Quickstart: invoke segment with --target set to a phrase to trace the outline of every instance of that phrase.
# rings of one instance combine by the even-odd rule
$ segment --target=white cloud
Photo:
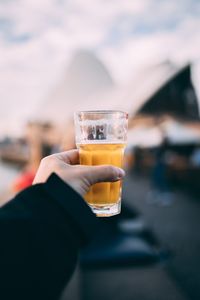
[[[139,69],[147,65],[151,65],[159,63],[165,60],[171,60],[181,65],[189,61],[192,62],[200,58],[200,34],[197,28],[200,28],[200,22],[199,18],[195,18],[189,17],[178,25],[175,30],[171,31],[166,29],[164,30],[141,35],[136,34],[131,36],[115,47],[108,46],[103,49],[100,54],[109,66],[117,80],[126,80]]]

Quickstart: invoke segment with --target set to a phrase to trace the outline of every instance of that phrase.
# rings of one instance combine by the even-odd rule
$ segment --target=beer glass
[[[113,165],[122,168],[123,164],[124,149],[125,149],[127,138],[128,114],[121,111],[106,111],[81,111],[74,114],[75,129],[76,135],[76,145],[79,150],[80,164],[92,166],[101,165]],[[100,217],[112,216],[120,213],[121,205],[122,181],[117,181],[115,182],[104,182],[95,184],[90,187],[90,189],[84,198],[95,214]]]

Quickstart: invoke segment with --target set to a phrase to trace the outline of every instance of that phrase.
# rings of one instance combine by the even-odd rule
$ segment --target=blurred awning
[[[182,122],[179,122],[175,120],[169,120],[171,121],[166,121],[164,122],[160,125],[161,127],[165,137],[166,137],[170,144],[196,144],[200,143],[200,125],[198,129],[197,127],[196,129],[186,123]]]
[[[163,136],[161,130],[160,131],[159,127],[150,127],[140,126],[142,127],[137,127],[132,129],[128,131],[128,147],[137,147],[137,146],[146,148],[150,147],[154,147],[159,146],[162,142],[163,140]]]
[[[181,145],[196,144],[200,144],[200,122],[184,122],[184,121],[165,116],[165,118],[162,118],[158,123],[156,119],[153,123],[153,119],[146,118],[140,118],[128,132],[128,147],[142,147],[147,148],[159,146],[166,139],[168,143],[172,145]]]

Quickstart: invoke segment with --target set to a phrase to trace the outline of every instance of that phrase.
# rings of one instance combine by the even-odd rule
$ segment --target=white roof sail
[[[67,71],[63,79],[52,92],[40,108],[39,118],[60,123],[68,119],[73,116],[73,112],[77,110],[87,110],[93,107],[98,107],[99,103],[95,103],[94,101],[98,95],[104,98],[104,94],[106,93],[114,87],[113,81],[107,70],[104,66],[92,53],[85,51],[78,51],[73,58],[71,62],[68,67]]]
[[[130,81],[127,85],[123,87],[121,95],[119,93],[119,97],[117,105],[122,107],[133,116],[148,100],[153,95],[178,72],[178,68],[169,63],[163,63],[156,66],[149,67],[140,71],[135,75],[133,80]]]
[[[176,75],[180,68],[177,68],[168,62],[144,69],[137,73],[134,77],[128,84],[121,86],[114,85],[113,81],[108,71],[102,63],[91,53],[87,51],[79,51],[73,58],[63,79],[51,93],[47,100],[45,101],[37,114],[44,121],[52,121],[56,123],[65,123],[73,117],[73,112],[77,110],[108,109],[117,109],[125,111],[132,115],[134,115],[151,96],[169,80]]]

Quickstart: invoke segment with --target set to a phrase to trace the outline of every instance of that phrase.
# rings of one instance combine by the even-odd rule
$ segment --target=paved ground
[[[145,220],[151,227],[161,242],[168,245],[173,252],[174,256],[168,263],[166,266],[166,270],[170,277],[174,281],[177,286],[183,290],[188,299],[196,300],[200,300],[200,253],[199,255],[200,247],[200,199],[196,199],[188,194],[177,191],[174,194],[174,200],[171,206],[168,207],[159,205],[148,205],[146,201],[146,195],[149,188],[148,180],[127,177],[125,184],[125,189],[127,192],[128,201],[131,205],[135,205],[143,215]],[[130,195],[131,186],[134,191],[132,198]]]
[[[171,249],[173,256],[165,265],[158,265],[153,267],[139,268],[120,269],[101,271],[97,270],[81,272],[78,268],[74,275],[70,284],[66,290],[63,299],[84,300],[116,299],[119,300],[200,300],[200,232],[200,224],[199,220],[200,212],[200,201],[178,191],[174,195],[174,200],[171,206],[162,206],[159,204],[149,205],[146,201],[146,196],[149,190],[149,183],[147,179],[140,179],[127,176],[124,186],[124,194],[129,205],[139,210],[146,224],[155,232],[161,243]]]

